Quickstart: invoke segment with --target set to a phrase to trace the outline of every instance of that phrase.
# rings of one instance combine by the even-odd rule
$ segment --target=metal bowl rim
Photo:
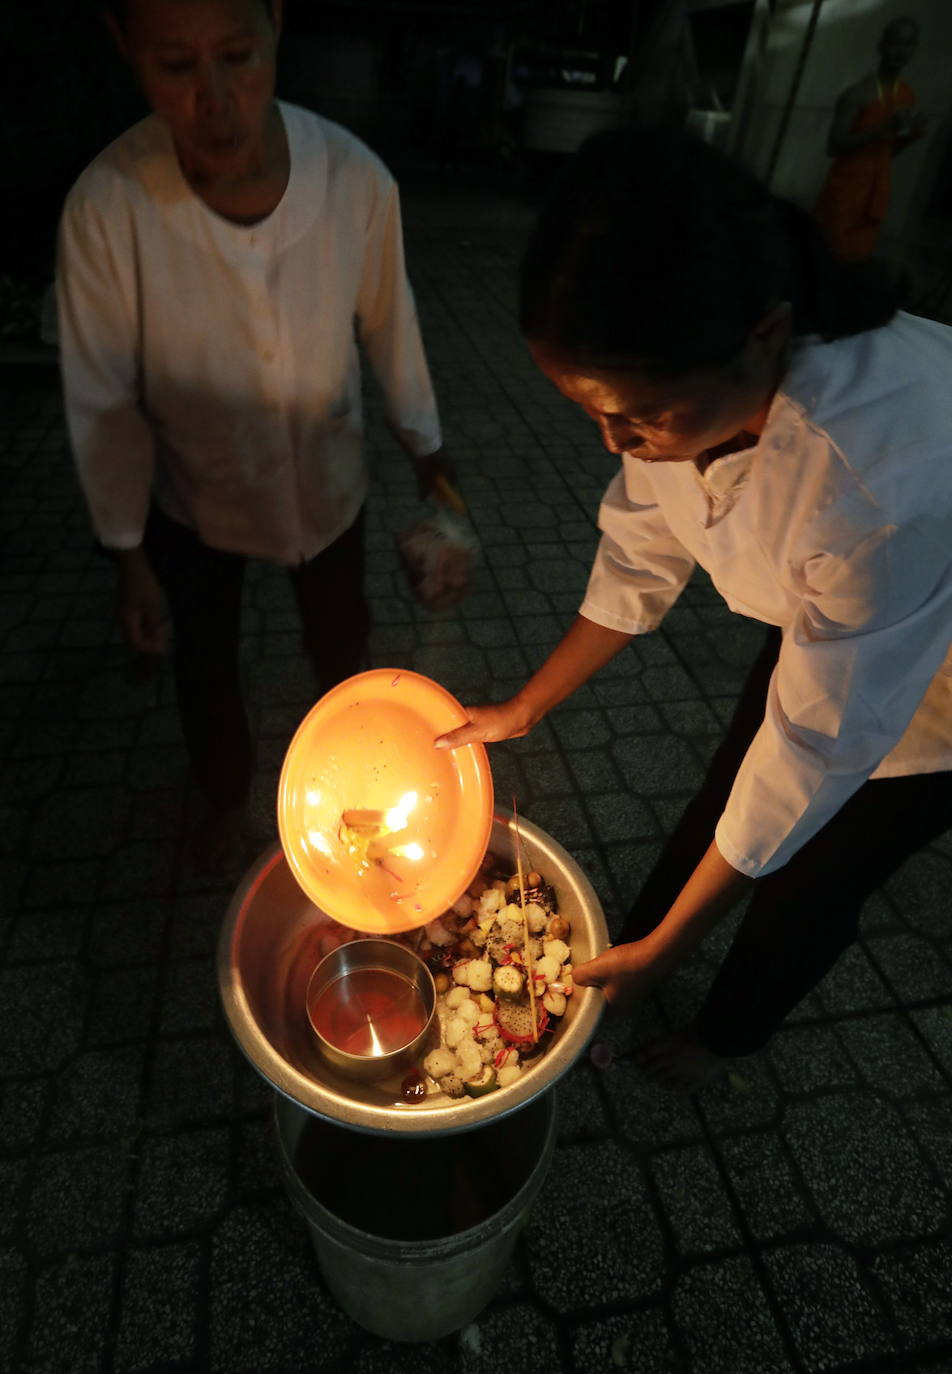
[[[318,1117],[369,1133],[400,1132],[409,1135],[456,1134],[515,1111],[560,1080],[581,1056],[595,1032],[605,1009],[601,990],[589,987],[574,990],[580,1005],[571,1027],[572,1057],[558,1055],[510,1085],[457,1106],[456,1101],[435,1106],[361,1103],[315,1081],[286,1061],[261,1032],[251,1033],[258,1025],[245,992],[235,973],[232,954],[244,901],[250,891],[284,856],[280,842],[276,842],[243,877],[231,899],[221,929],[218,948],[218,976],[223,1008],[233,1036],[251,1066],[281,1094]],[[532,822],[520,817],[519,830],[543,853],[548,852],[570,871],[590,912],[596,936],[601,935],[608,948],[608,931],[600,902],[585,873],[559,842]],[[512,812],[497,806],[492,820],[511,830]]]

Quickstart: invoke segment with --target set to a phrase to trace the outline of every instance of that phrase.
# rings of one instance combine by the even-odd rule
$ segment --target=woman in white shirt
[[[171,614],[179,707],[190,758],[210,808],[197,838],[200,858],[213,862],[240,825],[252,771],[252,745],[237,672],[242,578],[248,555],[287,565],[321,692],[361,668],[370,618],[363,591],[362,511],[366,493],[357,336],[381,383],[391,426],[415,464],[422,492],[445,470],[438,416],[404,264],[397,187],[369,149],[339,126],[273,98],[282,0],[112,0],[110,26],[154,111],[94,159],[68,195],[61,222],[57,279],[66,416],[79,472],[99,540],[116,557],[121,621],[132,648],[144,655],[166,651],[163,593]]]
[[[737,936],[692,1026],[645,1051],[645,1067],[667,1084],[699,1087],[732,1056],[755,1052],[855,937],[862,902],[912,853],[952,824],[952,329],[897,312],[876,266],[836,264],[807,215],[771,196],[753,177],[714,149],[674,132],[634,130],[597,135],[573,160],[539,220],[522,268],[522,326],[537,364],[563,393],[589,413],[621,465],[600,506],[602,538],[579,617],[541,669],[506,703],[471,709],[471,724],[442,739],[443,745],[520,736],[631,641],[658,626],[699,563],[732,608],[772,627],[701,793],[689,808],[611,950],[576,969],[576,979],[623,1003],[646,995],[745,893],[751,897]]]

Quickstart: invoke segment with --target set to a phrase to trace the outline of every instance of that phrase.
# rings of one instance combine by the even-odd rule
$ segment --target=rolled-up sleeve
[[[127,251],[105,227],[103,212],[94,210],[76,190],[68,199],[59,227],[56,279],[61,366],[66,420],[81,483],[97,535],[105,546],[119,549],[135,547],[142,542],[154,471],[154,437],[139,402],[139,346],[135,304],[135,260],[130,244]]]
[[[438,412],[422,341],[414,297],[406,272],[398,190],[394,182],[380,168],[380,184],[377,188],[368,226],[357,304],[358,335],[383,390],[388,423],[407,450],[417,458],[434,453],[443,444]]]
[[[639,483],[636,474],[621,469],[605,491],[599,513],[599,527],[602,533],[580,613],[595,623],[629,634],[643,634],[656,629],[687,583],[696,563],[672,532],[647,482]]]
[[[780,868],[846,803],[900,739],[947,654],[952,632],[952,562],[947,515],[938,511],[934,522],[880,528],[868,534],[845,554],[817,554],[802,566],[804,585],[799,612],[787,630],[770,687],[765,718],[742,763],[714,838],[722,855],[734,868],[756,878]]]

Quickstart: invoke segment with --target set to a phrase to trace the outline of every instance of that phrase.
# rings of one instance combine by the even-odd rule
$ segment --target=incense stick
[[[516,851],[517,869],[524,936],[524,952],[528,978],[533,1042],[538,1043],[538,1032],[534,986],[534,967],[529,942],[529,933],[526,906],[525,888],[521,852],[521,840],[518,823],[518,815],[515,797],[513,795],[513,818],[516,837]]]

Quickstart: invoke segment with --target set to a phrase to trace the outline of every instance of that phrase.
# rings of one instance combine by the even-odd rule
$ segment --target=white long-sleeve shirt
[[[409,453],[422,458],[441,447],[440,425],[404,261],[397,187],[385,167],[358,139],[328,120],[280,102],[290,152],[290,179],[281,201],[265,221],[239,226],[214,213],[185,183],[166,127],[152,115],[122,135],[85,170],[67,197],[60,228],[57,282],[65,405],[72,446],[97,535],[108,548],[138,546],[151,497],[211,546],[293,564],[317,554],[351,525],[366,495],[357,335],[383,388],[389,422]]]
[[[901,312],[887,326],[832,343],[805,341],[798,347],[755,447],[714,460],[702,477],[693,463],[643,463],[630,454],[607,489],[600,512],[601,540],[581,614],[597,623],[635,635],[656,628],[697,565],[704,567],[732,609],[782,629],[782,649],[769,689],[766,716],[738,772],[714,839],[731,866],[753,877],[778,869],[829,820],[866,779],[952,769],[952,329]]]

